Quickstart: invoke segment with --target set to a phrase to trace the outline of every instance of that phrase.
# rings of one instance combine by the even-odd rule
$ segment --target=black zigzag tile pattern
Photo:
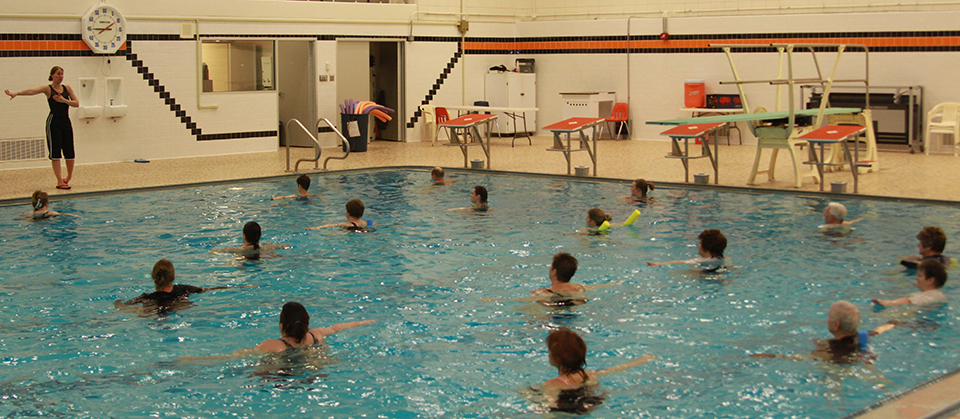
[[[231,139],[250,138],[273,137],[278,136],[278,131],[257,131],[209,134],[203,134],[202,130],[182,108],[161,83],[137,55],[132,52],[131,43],[128,39],[126,53],[126,58],[143,78],[153,89],[169,108],[191,134],[196,137],[197,141],[226,140]]]
[[[425,98],[421,103],[421,105],[426,105],[430,103],[439,90],[441,86],[455,67],[463,53],[462,49],[459,46],[458,49],[443,70],[436,81],[432,86]],[[413,114],[409,122],[406,124],[407,128],[413,128],[415,124],[420,118],[423,115],[419,107]]]

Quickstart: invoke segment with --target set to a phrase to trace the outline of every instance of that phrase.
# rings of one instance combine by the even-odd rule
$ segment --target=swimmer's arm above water
[[[597,371],[595,375],[600,376],[619,372],[639,365],[659,358],[655,356],[648,354],[627,363]]]
[[[258,285],[254,284],[250,285],[240,286],[222,286],[206,288],[201,288],[202,290],[201,292],[213,291],[215,290],[236,289],[249,288],[258,287]]]
[[[892,306],[902,305],[911,303],[910,299],[906,297],[890,300],[871,299],[871,303],[885,307]]]
[[[293,195],[279,196],[271,198],[271,200],[277,200],[284,199],[295,198],[301,196],[298,194],[291,194]]]
[[[311,332],[315,332],[320,334],[324,336],[330,335],[339,331],[346,329],[353,328],[369,324],[376,322],[374,318],[373,320],[367,320],[344,323],[334,325],[329,327],[323,328],[319,328],[311,329]]]
[[[314,227],[305,227],[308,229],[315,230],[319,229],[332,228],[336,228],[343,227],[347,225],[346,223],[336,223],[332,224],[328,224]]]
[[[651,266],[655,267],[663,265],[684,264],[687,262],[685,261],[669,261],[667,262],[648,262],[648,265]]]

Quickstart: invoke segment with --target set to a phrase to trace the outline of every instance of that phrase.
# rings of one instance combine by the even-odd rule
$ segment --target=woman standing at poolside
[[[75,156],[72,126],[69,117],[69,107],[78,107],[79,103],[71,87],[62,83],[64,76],[64,71],[60,66],[55,66],[51,69],[48,80],[53,82],[48,85],[16,92],[4,91],[12,99],[18,96],[30,96],[42,93],[46,96],[50,110],[45,125],[46,138],[49,155],[54,173],[57,179],[57,189],[71,189],[69,183],[72,178]],[[67,176],[62,178],[60,161],[61,157],[66,160]]]

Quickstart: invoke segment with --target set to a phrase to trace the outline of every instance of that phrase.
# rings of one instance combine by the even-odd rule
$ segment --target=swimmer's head
[[[727,240],[723,234],[717,229],[706,229],[698,236],[701,249],[706,252],[711,256],[721,258],[723,257],[723,253],[727,245]]]
[[[824,214],[825,222],[830,223],[838,222],[842,223],[845,219],[847,214],[847,210],[844,205],[836,202],[830,202],[827,207]],[[831,222],[831,216],[834,219]]]
[[[259,249],[260,247],[259,243],[262,233],[261,227],[257,222],[250,222],[246,223],[243,229],[243,237],[246,243],[253,245],[254,249]]]
[[[296,180],[298,187],[302,188],[304,192],[305,191],[308,191],[311,183],[311,179],[306,175],[300,175]]]
[[[921,245],[937,253],[942,253],[944,249],[947,238],[943,230],[935,226],[926,226],[915,236]]]
[[[292,337],[298,342],[302,341],[306,335],[309,329],[309,315],[302,304],[295,302],[288,302],[283,307],[280,316],[279,322],[282,335]]]
[[[651,182],[648,182],[641,178],[633,181],[631,185],[631,192],[633,196],[640,198],[645,198],[647,195],[647,190],[651,191],[655,189],[655,185]]]
[[[546,339],[549,355],[551,365],[555,366],[561,374],[571,374],[578,373],[582,375],[585,381],[587,378],[584,368],[586,365],[585,357],[587,348],[585,343],[582,338],[570,329],[562,326],[561,328],[550,333]]]
[[[443,169],[441,167],[437,166],[438,167],[434,167],[431,171],[431,178],[435,181],[444,179],[445,174]]]
[[[577,259],[568,253],[559,253],[554,256],[550,269],[555,272],[556,279],[560,282],[566,283],[571,280],[578,268],[578,263]]]
[[[598,208],[589,209],[588,211],[587,217],[588,225],[590,225],[589,222],[593,222],[591,226],[598,226],[602,225],[604,221],[612,221],[612,216],[606,213],[602,210]]]
[[[53,81],[53,77],[58,71],[63,72],[63,68],[59,66],[56,66],[52,67],[49,74],[48,81]]]
[[[39,210],[48,205],[49,201],[48,193],[38,190],[32,194],[32,205],[35,211]]]
[[[487,189],[483,186],[478,185],[473,188],[471,192],[470,199],[473,204],[479,206],[487,205],[488,195]]]
[[[346,212],[348,216],[355,218],[361,218],[363,215],[365,210],[364,205],[361,200],[357,199],[350,199],[346,204]]]
[[[175,277],[175,270],[171,261],[167,259],[160,259],[154,266],[152,272],[152,277],[154,281],[156,290],[160,291],[174,283]]]
[[[842,300],[834,303],[830,308],[828,316],[828,330],[836,336],[846,336],[856,334],[860,321],[860,313],[857,307],[850,302]]]
[[[942,288],[947,279],[947,274],[944,266],[938,261],[934,259],[928,259],[921,262],[917,267],[918,274],[922,273],[925,278],[929,279],[933,279],[935,288]]]

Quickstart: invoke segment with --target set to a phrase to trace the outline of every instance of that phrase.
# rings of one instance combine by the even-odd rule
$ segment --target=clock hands
[[[115,22],[112,23],[98,32],[98,35],[103,33],[105,31],[109,29],[117,23]]]

